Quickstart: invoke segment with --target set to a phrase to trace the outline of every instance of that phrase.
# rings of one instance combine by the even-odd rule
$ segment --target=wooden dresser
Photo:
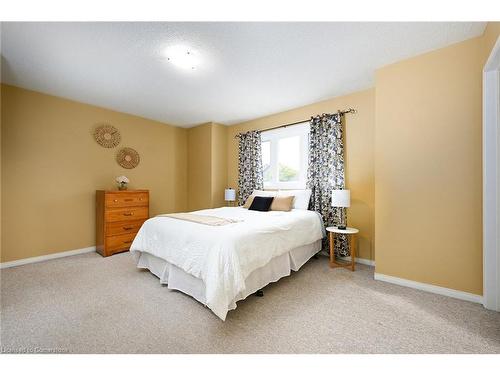
[[[143,190],[107,191],[99,190],[96,193],[96,251],[103,256],[108,256],[120,252],[129,250],[131,244],[135,236],[145,220],[149,218],[149,190]]]

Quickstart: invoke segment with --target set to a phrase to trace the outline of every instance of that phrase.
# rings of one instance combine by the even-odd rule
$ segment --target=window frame
[[[294,125],[285,127],[261,132],[261,143],[270,142],[270,167],[273,171],[273,180],[269,182],[264,182],[264,189],[305,189],[307,181],[307,173],[309,153],[309,137],[310,125],[308,121]],[[298,181],[287,181],[285,182],[279,181],[279,165],[278,161],[279,151],[279,140],[285,138],[293,137],[294,136],[299,136],[300,142],[300,168]]]

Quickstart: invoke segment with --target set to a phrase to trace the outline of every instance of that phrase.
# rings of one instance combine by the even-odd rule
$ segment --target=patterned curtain
[[[263,173],[262,162],[261,139],[260,131],[250,131],[248,132],[238,134],[239,138],[239,177],[238,181],[239,189],[239,205],[243,205],[248,197],[253,191],[255,189],[263,189]]]
[[[309,159],[307,185],[312,191],[310,205],[310,209],[319,212],[322,216],[325,226],[334,226],[338,225],[340,220],[339,215],[342,215],[345,220],[345,209],[332,207],[331,205],[332,189],[343,189],[345,185],[344,160],[343,131],[341,114],[325,114],[311,118],[310,125],[309,152]],[[335,254],[338,256],[348,256],[349,252],[348,241],[345,235],[336,235],[335,248]],[[324,239],[323,244],[323,251],[328,251],[328,239]]]

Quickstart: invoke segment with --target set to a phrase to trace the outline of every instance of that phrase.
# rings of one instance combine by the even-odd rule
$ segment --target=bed
[[[161,283],[167,284],[168,288],[178,290],[191,296],[211,309],[220,319],[225,320],[229,310],[235,309],[237,302],[267,285],[297,270],[319,251],[324,233],[321,217],[315,212],[302,209],[293,209],[289,212],[277,211],[261,212],[249,210],[241,207],[225,207],[195,211],[195,215],[205,215],[234,221],[227,225],[213,226],[162,216],[151,218],[143,224],[131,246],[130,251],[136,257],[137,267],[147,269],[159,278]]]

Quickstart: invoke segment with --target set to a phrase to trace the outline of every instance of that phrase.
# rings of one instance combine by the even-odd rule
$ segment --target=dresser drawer
[[[129,234],[120,235],[114,236],[106,236],[106,250],[111,253],[113,253],[121,250],[125,250],[129,249],[137,233],[131,233]]]
[[[105,222],[129,221],[143,219],[148,219],[148,206],[145,207],[137,207],[121,208],[117,208],[107,209],[105,212]]]
[[[106,235],[110,236],[131,233],[137,233],[140,228],[146,219],[142,219],[140,220],[129,221],[123,222],[110,222],[106,224]]]
[[[118,193],[107,193],[105,196],[105,206],[110,208],[117,207],[143,206],[149,206],[149,194],[146,192],[129,192],[131,193],[123,192]]]

